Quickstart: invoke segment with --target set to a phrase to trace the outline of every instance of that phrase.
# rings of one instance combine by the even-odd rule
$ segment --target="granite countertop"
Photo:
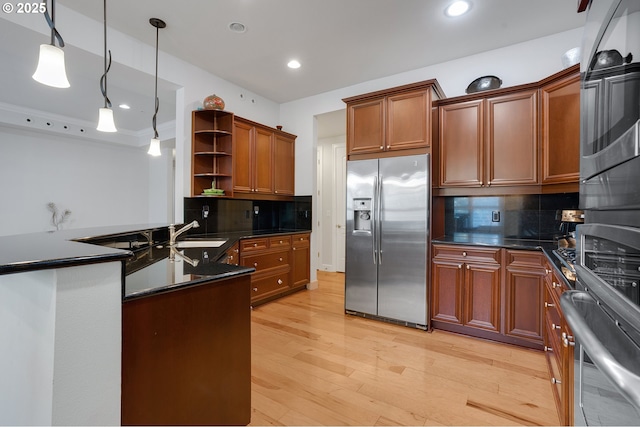
[[[454,244],[474,246],[487,246],[521,250],[537,250],[542,251],[550,262],[565,281],[568,287],[574,289],[574,282],[566,273],[576,273],[572,270],[566,271],[570,267],[565,263],[553,252],[557,247],[557,241],[551,240],[522,239],[518,238],[505,238],[501,236],[491,234],[475,233],[457,233],[453,235],[442,236],[432,240],[432,243],[439,244]]]
[[[166,232],[167,224],[140,224],[134,225],[99,227],[24,234],[9,236],[0,236],[0,274],[7,274],[117,261],[124,262],[125,267],[124,300],[142,297],[161,292],[170,291],[208,281],[221,279],[253,272],[253,268],[225,264],[217,261],[224,259],[227,250],[241,239],[286,234],[307,233],[311,230],[258,230],[201,235],[195,234],[184,234],[179,240],[227,239],[224,245],[217,248],[199,247],[181,249],[169,248],[165,242],[160,243],[156,241],[153,245],[134,249],[123,249],[107,245],[110,237],[114,237],[137,234],[147,231]]]

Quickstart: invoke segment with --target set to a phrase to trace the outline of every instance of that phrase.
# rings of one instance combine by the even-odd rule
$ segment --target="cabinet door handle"
[[[258,265],[258,263],[256,262],[254,262],[254,267],[257,267]]]
[[[254,292],[257,292],[258,290],[257,286],[256,288],[255,286],[253,289]]]
[[[458,269],[462,269],[462,264],[459,264],[458,267]]]
[[[259,245],[256,243],[254,243],[254,247],[257,247]]]
[[[561,381],[555,378],[552,378],[551,380],[552,384],[561,384]]]
[[[281,285],[283,282],[281,279],[278,279],[277,283]]]
[[[466,268],[468,271],[470,268],[470,267],[467,263]]]
[[[462,252],[462,256],[465,257],[467,256],[467,252]]]
[[[549,307],[555,307],[555,304],[546,302],[545,301],[544,306],[548,308]]]
[[[282,256],[281,258],[280,256],[279,261],[282,262],[283,260]]]
[[[384,150],[384,146],[382,144],[380,147],[380,150]]]
[[[280,239],[279,244],[282,244],[284,242],[281,240]]]
[[[561,327],[560,326],[555,324],[556,323],[552,323],[552,329],[561,329]]]
[[[544,351],[547,352],[554,350],[552,348],[548,346],[544,346]]]

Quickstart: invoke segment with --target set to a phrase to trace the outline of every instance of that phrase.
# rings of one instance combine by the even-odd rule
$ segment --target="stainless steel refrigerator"
[[[426,329],[428,325],[427,293],[428,271],[430,187],[430,157],[426,154],[420,155],[365,160],[347,161],[347,168],[345,298],[345,309],[347,313],[364,315],[402,322],[410,326]]]

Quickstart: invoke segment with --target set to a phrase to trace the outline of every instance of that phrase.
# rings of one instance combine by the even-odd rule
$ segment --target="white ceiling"
[[[451,0],[108,0],[108,26],[154,46],[155,34],[148,21],[151,16],[165,20],[168,26],[161,33],[161,50],[194,64],[232,83],[279,103],[290,101],[363,82],[580,27],[584,25],[585,13],[576,14],[578,0],[474,0],[470,13],[456,20],[445,17],[443,11]],[[86,81],[63,97],[54,89],[47,93],[29,78],[35,68],[37,46],[48,38],[1,19],[0,39],[14,41],[0,45],[0,76],[3,80],[0,102],[34,107],[56,104],[58,113],[88,119],[96,114],[101,97],[98,86],[103,59],[85,52],[77,52],[76,56],[86,56],[86,66],[92,68],[91,77],[73,76],[75,81]],[[153,106],[153,77],[115,64],[109,75],[109,94],[112,99],[130,97],[136,105],[148,105],[137,112],[116,120],[124,129],[139,130],[149,127]],[[98,21],[102,21],[102,0],[57,0],[61,4]],[[160,82],[165,115],[175,112],[175,104],[165,97],[176,89],[166,82]],[[230,32],[228,24],[235,21],[245,24],[248,30],[242,34]],[[286,62],[295,57],[303,64],[299,70],[287,69]],[[162,115],[161,121],[173,118]]]

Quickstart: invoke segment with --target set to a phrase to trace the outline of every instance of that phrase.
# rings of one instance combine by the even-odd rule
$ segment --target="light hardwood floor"
[[[559,425],[543,353],[504,344],[498,344],[439,331],[430,333],[387,323],[344,314],[344,274],[318,272],[319,289],[302,291],[255,308],[252,313],[252,425]]]

